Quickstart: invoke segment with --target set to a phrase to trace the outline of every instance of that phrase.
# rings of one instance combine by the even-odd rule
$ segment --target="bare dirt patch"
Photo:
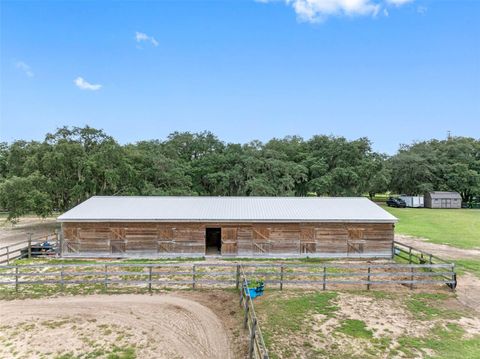
[[[229,303],[224,302],[225,307],[235,307],[236,295],[226,293],[212,298],[197,292],[189,298],[189,292],[178,294],[156,295],[97,295],[81,297],[60,297],[48,299],[26,300],[17,300],[0,303],[0,325],[2,329],[0,351],[0,357],[18,358],[27,357],[54,357],[61,354],[82,355],[94,352],[107,354],[113,348],[131,348],[139,358],[239,358],[233,337],[238,333],[233,332],[235,319],[230,319],[225,322],[213,311],[200,302],[210,302],[210,306],[215,306],[215,298]]]

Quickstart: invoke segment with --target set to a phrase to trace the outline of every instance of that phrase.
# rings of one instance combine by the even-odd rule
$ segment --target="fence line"
[[[242,306],[244,311],[244,329],[248,330],[249,337],[248,356],[249,359],[255,358],[256,359],[269,359],[268,351],[266,347],[260,327],[258,319],[256,315],[254,305],[248,289],[248,281],[242,265],[237,265],[236,277],[237,275],[236,285],[240,292],[240,306]]]
[[[198,285],[232,285],[238,282],[237,273],[235,269],[241,264],[229,263],[212,264],[208,263],[172,263],[168,264],[156,263],[145,264],[133,263],[115,263],[58,264],[8,265],[1,267],[0,276],[0,285],[16,284],[16,288],[21,285],[56,284],[94,284],[100,281],[107,285],[111,283],[128,284],[147,284],[151,290],[152,285],[190,285],[194,287]],[[350,265],[340,264],[319,264],[313,265],[279,264],[243,264],[242,266],[246,276],[262,276],[262,280],[267,284],[278,285],[281,290],[286,285],[321,285],[324,291],[328,285],[366,285],[368,290],[375,284],[384,284],[422,285],[427,284],[447,285],[454,290],[456,283],[455,264],[354,264]]]
[[[12,260],[28,257],[29,259],[32,255],[32,247],[35,249],[35,245],[36,246],[44,242],[52,237],[55,239],[54,247],[55,249],[59,248],[58,245],[58,239],[56,233],[52,233],[34,238],[32,237],[32,233],[28,233],[28,239],[23,240],[0,247],[0,265],[5,263],[8,265]],[[37,256],[43,254],[40,252],[33,254]]]

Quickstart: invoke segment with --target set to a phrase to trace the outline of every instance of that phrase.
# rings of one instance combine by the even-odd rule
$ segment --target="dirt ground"
[[[55,218],[42,219],[37,217],[22,217],[17,224],[13,225],[4,219],[0,219],[0,246],[6,245],[28,239],[28,233],[33,233],[33,237],[37,237],[47,235],[53,233],[57,225]]]
[[[138,358],[241,358],[243,349],[240,311],[235,293],[222,291],[206,292],[185,292],[151,295],[97,295],[77,297],[60,297],[45,299],[14,300],[0,303],[0,358],[29,358],[54,357],[68,354],[74,356],[103,352],[107,356],[111,348],[132,348]]]

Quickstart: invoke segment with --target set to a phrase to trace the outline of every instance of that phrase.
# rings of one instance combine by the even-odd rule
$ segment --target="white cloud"
[[[390,4],[397,5],[395,6],[400,6],[410,2],[412,2],[415,0],[387,0],[386,2]]]
[[[293,8],[296,13],[299,20],[302,21],[315,23],[316,22],[320,22],[331,16],[369,16],[376,17],[383,8],[382,13],[386,16],[388,16],[388,11],[386,7],[391,5],[400,6],[415,0],[283,0]],[[276,0],[264,0],[261,2],[273,2]]]
[[[157,47],[159,44],[157,40],[153,37],[141,32],[136,32],[135,34],[135,38],[136,42],[144,42],[142,41],[150,42],[153,46]]]
[[[75,85],[79,88],[83,90],[87,90],[96,91],[100,89],[101,89],[102,85],[100,84],[92,84],[88,82],[81,77],[77,77],[74,81]]]
[[[429,9],[425,6],[418,6],[417,9],[417,13],[424,15],[428,10]]]
[[[29,77],[33,77],[34,75],[34,74],[29,65],[22,61],[19,61],[15,63],[15,67],[20,70],[24,72],[25,75]]]

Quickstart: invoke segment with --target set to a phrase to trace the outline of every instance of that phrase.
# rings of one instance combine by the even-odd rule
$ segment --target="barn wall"
[[[286,256],[357,257],[391,256],[394,231],[394,224],[350,223],[195,223],[177,223],[93,222],[73,223],[63,223],[64,254],[130,256],[199,255],[205,255],[205,228],[210,227],[222,227],[222,254],[236,256]]]

